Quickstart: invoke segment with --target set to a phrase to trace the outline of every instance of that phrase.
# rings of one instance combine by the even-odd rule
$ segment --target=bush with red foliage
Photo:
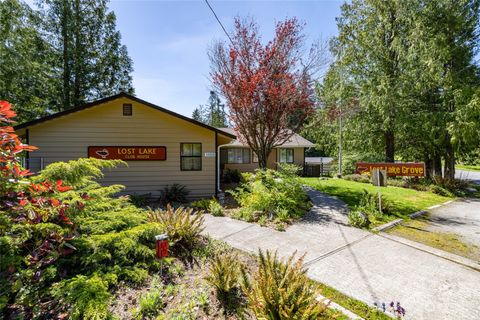
[[[28,177],[32,173],[22,167],[19,156],[23,152],[30,152],[37,148],[22,143],[12,127],[13,119],[16,115],[8,102],[0,100],[0,246],[0,290],[2,294],[0,298],[0,310],[4,309],[6,305],[20,295],[27,299],[28,293],[22,291],[22,284],[29,283],[39,283],[37,289],[41,290],[44,274],[60,257],[72,253],[75,249],[69,242],[74,236],[75,228],[69,216],[83,207],[83,203],[60,200],[58,195],[72,188],[64,185],[62,181],[42,181],[34,184]]]

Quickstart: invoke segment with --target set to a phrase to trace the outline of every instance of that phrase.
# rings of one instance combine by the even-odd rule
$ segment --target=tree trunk
[[[75,39],[74,58],[73,62],[74,68],[74,72],[73,105],[78,107],[81,103],[81,77],[83,76],[81,68],[82,68],[82,62],[80,58],[81,42],[80,28],[82,23],[80,19],[80,0],[75,0],[75,17],[74,30]]]
[[[424,156],[425,168],[425,177],[428,179],[432,179],[434,175],[434,171],[433,160],[431,156],[427,153],[426,152]]]
[[[265,169],[267,168],[267,164],[268,154],[267,150],[263,149],[264,150],[259,150],[259,152],[257,153],[259,168],[261,169]]]
[[[445,179],[454,179],[455,177],[455,154],[454,149],[450,141],[450,136],[447,132],[446,136],[445,153],[444,175]]]
[[[439,151],[435,151],[433,157],[433,169],[434,177],[442,177],[442,170],[441,155]]]
[[[63,47],[63,102],[62,100],[63,105],[61,108],[64,110],[70,108],[71,104],[70,97],[70,75],[71,69],[70,71],[69,56],[69,34],[68,30],[69,20],[68,18],[69,14],[68,1],[65,1],[63,5],[62,27]]]
[[[389,130],[385,132],[384,137],[385,135],[385,161],[388,162],[394,162],[395,147],[394,132]]]

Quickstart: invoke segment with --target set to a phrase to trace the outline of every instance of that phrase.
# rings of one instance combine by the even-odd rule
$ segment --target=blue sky
[[[207,52],[213,41],[226,38],[215,18],[203,0],[193,1],[172,1],[112,0],[109,6],[117,15],[117,27],[120,31],[134,63],[133,79],[137,96],[141,98],[190,117],[192,112],[199,104],[207,103],[210,87],[209,73],[210,68]],[[294,16],[306,23],[305,34],[309,42],[319,39],[326,39],[336,34],[336,24],[335,19],[339,14],[342,1],[209,1],[228,31],[232,30],[233,20],[236,16],[253,16],[259,24],[264,40],[272,38],[275,21]]]

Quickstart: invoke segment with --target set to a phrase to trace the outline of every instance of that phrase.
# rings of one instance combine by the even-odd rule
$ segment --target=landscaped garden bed
[[[287,225],[300,218],[311,208],[311,203],[297,174],[299,170],[298,166],[284,164],[279,166],[279,170],[263,169],[259,169],[252,173],[242,173],[242,181],[238,184],[226,191],[225,215],[250,222],[255,222],[263,226],[267,226],[280,230],[285,230]]]

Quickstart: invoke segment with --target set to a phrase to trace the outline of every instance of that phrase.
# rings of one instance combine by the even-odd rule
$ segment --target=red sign
[[[88,157],[102,159],[118,159],[128,161],[143,161],[147,160],[161,161],[166,160],[166,147],[162,146],[89,146],[88,149]]]
[[[375,169],[386,170],[388,176],[412,176],[421,177],[425,176],[425,167],[424,163],[372,163],[360,162],[356,164],[356,174],[371,173]]]
[[[165,240],[156,240],[156,257],[159,259],[163,258],[168,256],[168,240],[164,239]]]

